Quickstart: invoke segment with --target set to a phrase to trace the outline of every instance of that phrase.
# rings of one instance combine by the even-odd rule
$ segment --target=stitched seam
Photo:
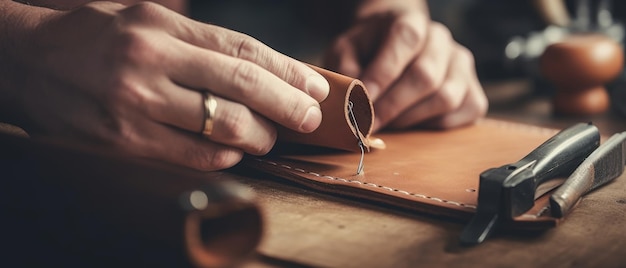
[[[447,200],[435,197],[432,197],[421,194],[413,193],[402,190],[389,187],[361,181],[342,178],[330,176],[304,170],[300,168],[295,168],[284,164],[280,164],[275,162],[257,158],[254,159],[257,161],[285,169],[293,170],[305,174],[307,174],[322,178],[330,180],[343,182],[347,183],[351,183],[383,189],[391,192],[395,192],[399,193],[416,198],[420,198],[453,205],[461,207],[476,209],[476,206],[454,201]]]
[[[304,170],[300,168],[296,168],[286,165],[258,158],[253,158],[257,161],[286,169],[293,170],[305,174],[307,174],[326,179],[369,186],[378,188],[393,192],[399,193],[416,198],[420,198],[453,205],[461,207],[476,209],[476,206],[454,201],[434,197],[430,197],[422,194],[418,194],[385,186],[364,182],[330,176]],[[488,119],[481,119],[482,123],[499,125],[501,127],[511,129],[523,129],[526,131],[531,130],[537,133],[546,134],[554,134],[556,130],[543,127],[534,126],[517,123],[500,121]],[[527,218],[539,218],[551,208],[547,205],[535,214],[523,214],[520,216]]]

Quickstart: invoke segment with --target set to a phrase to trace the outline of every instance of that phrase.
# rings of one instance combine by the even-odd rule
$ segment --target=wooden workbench
[[[254,255],[242,263],[243,267],[589,267],[626,267],[626,176],[622,176],[606,186],[588,194],[562,224],[555,228],[539,233],[499,233],[481,245],[468,248],[459,246],[458,238],[466,222],[405,211],[361,200],[333,196],[304,188],[266,174],[235,169],[229,171],[231,178],[251,187],[256,193],[265,224],[263,238]],[[605,136],[626,129],[626,119],[614,113],[609,113],[588,118],[569,118],[552,116],[547,98],[529,92],[532,87],[525,81],[487,84],[485,88],[491,103],[489,117],[549,127],[563,128],[575,122],[593,121]],[[24,133],[14,131],[18,136]]]
[[[540,233],[500,233],[479,246],[467,248],[459,245],[458,239],[465,222],[407,212],[360,200],[333,196],[303,188],[264,174],[244,172],[232,176],[256,190],[265,218],[266,225],[264,237],[258,249],[258,254],[246,263],[244,267],[490,267],[626,267],[626,176],[622,176],[607,186],[585,196],[578,206],[560,226]],[[587,118],[556,117],[551,114],[548,100],[529,91],[531,87],[526,81],[487,84],[486,89],[491,105],[489,117],[551,127],[563,128],[575,122],[593,121],[605,136],[626,129],[626,119],[611,112]]]

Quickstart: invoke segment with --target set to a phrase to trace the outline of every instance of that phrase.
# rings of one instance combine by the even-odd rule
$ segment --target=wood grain
[[[479,266],[484,267],[573,267],[622,267],[626,262],[626,181],[625,176],[621,176],[612,183],[584,197],[578,206],[559,227],[540,233],[498,233],[495,237],[476,247],[465,248],[458,245],[458,237],[465,223],[446,219],[395,210],[360,200],[336,197],[301,188],[295,185],[261,174],[249,174],[245,176],[237,176],[238,180],[252,187],[258,194],[265,216],[266,225],[265,236],[258,250],[262,255],[296,264],[317,267],[457,267]]]

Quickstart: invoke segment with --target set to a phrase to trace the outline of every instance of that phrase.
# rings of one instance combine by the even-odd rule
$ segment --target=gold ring
[[[213,129],[213,118],[214,118],[217,106],[217,102],[214,96],[209,92],[206,91],[202,93],[203,97],[204,115],[204,120],[203,124],[202,133],[205,136],[211,136]]]

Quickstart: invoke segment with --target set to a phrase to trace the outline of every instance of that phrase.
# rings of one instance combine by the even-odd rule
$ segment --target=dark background
[[[193,18],[206,22],[219,25],[251,35],[282,53],[304,61],[311,61],[322,54],[334,36],[343,31],[350,23],[353,7],[358,1],[351,0],[339,1],[322,0],[310,1],[280,0],[230,0],[195,0],[190,3],[190,14]],[[529,75],[525,67],[509,63],[503,58],[505,45],[515,36],[526,36],[532,32],[542,31],[546,26],[532,6],[532,1],[524,0],[428,0],[432,18],[448,26],[456,40],[470,49],[476,58],[478,74],[483,79],[504,79]],[[626,5],[623,1],[613,1],[613,9],[616,20],[621,21],[624,16]],[[565,1],[573,15],[574,0]]]

